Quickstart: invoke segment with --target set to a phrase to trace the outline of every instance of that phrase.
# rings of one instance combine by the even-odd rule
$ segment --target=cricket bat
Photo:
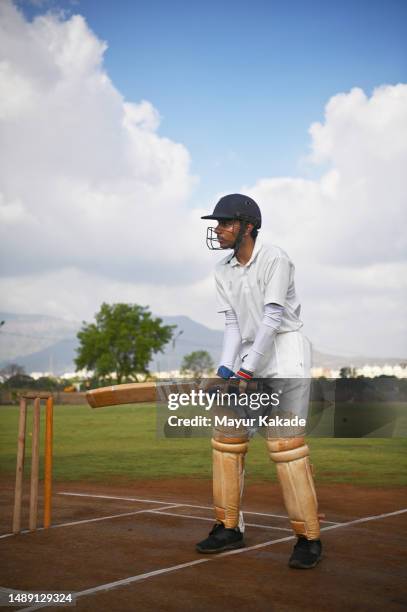
[[[86,399],[91,408],[95,408],[128,404],[148,402],[153,403],[173,392],[180,393],[190,391],[192,386],[196,386],[196,382],[186,383],[161,383],[149,382],[147,383],[132,383],[109,386],[95,389],[86,392]]]

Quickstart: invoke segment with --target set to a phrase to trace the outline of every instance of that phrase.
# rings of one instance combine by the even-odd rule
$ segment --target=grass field
[[[54,426],[54,478],[58,481],[80,480],[113,482],[137,479],[152,479],[186,477],[209,478],[211,474],[211,455],[209,438],[170,439],[158,438],[156,434],[156,415],[153,407],[143,405],[106,408],[94,411],[85,406],[56,406]],[[325,483],[349,483],[359,485],[383,487],[407,485],[407,438],[336,439],[330,438],[309,438],[313,463],[316,469],[316,480]],[[0,471],[6,475],[12,475],[15,471],[18,417],[18,406],[1,406],[0,411]],[[249,480],[276,480],[275,470],[268,458],[263,438],[256,436],[251,442],[247,462],[247,476]],[[31,419],[30,409],[27,427],[27,465],[29,467]]]

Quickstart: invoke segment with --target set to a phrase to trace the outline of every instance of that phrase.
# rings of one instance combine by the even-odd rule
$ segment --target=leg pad
[[[223,523],[226,528],[236,528],[239,524],[240,501],[243,486],[244,470],[244,461],[248,446],[248,441],[241,438],[228,438],[220,437],[212,439],[213,457],[213,492],[216,520]]]
[[[276,463],[277,474],[281,485],[287,512],[294,531],[297,535],[301,535],[311,540],[318,539],[320,534],[317,500],[311,466],[309,460],[309,450],[303,438],[287,438],[285,439],[268,439],[267,443],[271,459]]]

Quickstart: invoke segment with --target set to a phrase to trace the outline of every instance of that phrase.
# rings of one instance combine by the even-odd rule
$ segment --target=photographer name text
[[[228,417],[224,415],[220,416],[216,415],[213,418],[208,416],[197,415],[191,418],[179,417],[175,415],[171,415],[167,420],[169,426],[174,427],[228,427],[238,428],[269,427],[306,427],[306,419],[295,416],[291,418],[286,418],[278,416],[273,417],[257,415],[257,417],[243,418],[236,418]]]

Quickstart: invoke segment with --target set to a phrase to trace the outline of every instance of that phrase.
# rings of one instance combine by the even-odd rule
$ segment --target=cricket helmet
[[[212,219],[216,220],[225,219],[233,219],[245,221],[254,225],[258,230],[261,226],[261,212],[259,207],[253,199],[245,195],[239,194],[230,194],[221,198],[216,205],[212,214],[201,217],[203,219]]]
[[[258,230],[261,226],[262,221],[260,208],[254,200],[246,195],[238,194],[230,194],[221,198],[216,205],[212,214],[203,216],[200,218],[211,220],[236,220],[240,221],[240,230],[233,247],[235,255],[236,254],[242,241],[245,229],[249,223],[254,225],[254,229]],[[206,244],[210,250],[222,250],[214,228],[208,226],[206,237]]]

